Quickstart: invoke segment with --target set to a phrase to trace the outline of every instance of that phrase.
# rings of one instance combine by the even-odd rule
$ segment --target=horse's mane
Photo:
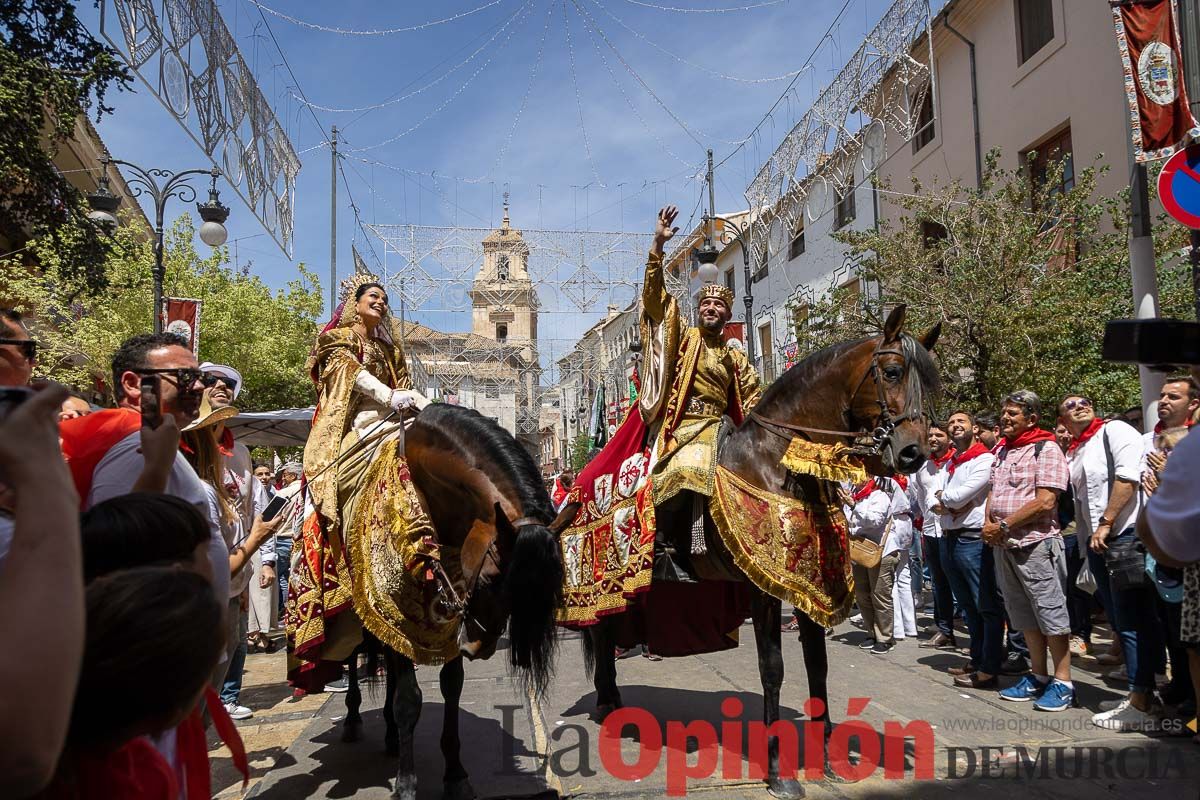
[[[468,461],[487,462],[478,464],[490,475],[509,485],[518,495],[524,515],[535,517],[547,523],[555,517],[542,481],[540,470],[530,453],[496,422],[473,409],[444,403],[434,403],[426,407],[417,418],[422,422],[431,424],[453,444],[461,457]]]
[[[767,388],[760,401],[760,406],[766,408],[781,395],[794,394],[798,386],[802,387],[807,385],[833,362],[843,356],[846,352],[878,337],[865,337],[860,339],[831,345],[815,352],[790,368]],[[901,335],[901,348],[908,365],[909,394],[913,397],[923,398],[926,392],[937,392],[940,387],[940,379],[937,367],[930,354],[916,338],[906,333]]]

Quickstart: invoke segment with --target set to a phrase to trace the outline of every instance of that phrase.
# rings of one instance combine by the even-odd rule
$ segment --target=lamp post
[[[185,170],[177,173],[162,169],[144,169],[127,161],[112,159],[106,155],[100,159],[101,173],[96,191],[87,197],[91,211],[88,218],[112,231],[118,223],[115,213],[122,199],[111,192],[107,173],[109,164],[121,164],[132,172],[134,176],[126,180],[135,198],[147,193],[154,202],[155,212],[154,248],[155,262],[152,273],[154,290],[154,331],[159,334],[163,330],[164,236],[165,203],[174,196],[187,204],[196,200],[196,189],[188,183],[191,176],[208,174],[212,180],[208,201],[196,205],[203,223],[199,229],[200,240],[212,247],[218,247],[225,243],[228,234],[224,224],[230,210],[220,202],[215,180],[222,174],[218,168]]]

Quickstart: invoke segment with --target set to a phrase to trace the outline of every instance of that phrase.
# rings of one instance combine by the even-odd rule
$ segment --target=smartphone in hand
[[[159,376],[155,375],[142,375],[140,383],[141,396],[140,407],[143,427],[149,427],[155,430],[162,422]]]
[[[262,521],[270,521],[282,510],[287,503],[289,498],[277,494],[264,509],[261,515]]]

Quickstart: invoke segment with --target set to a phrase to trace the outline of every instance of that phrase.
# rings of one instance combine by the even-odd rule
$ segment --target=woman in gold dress
[[[424,407],[428,401],[413,388],[404,355],[399,325],[390,315],[386,290],[373,276],[361,274],[343,282],[343,301],[318,337],[307,365],[317,389],[318,401],[304,455],[304,473],[307,486],[306,518],[302,529],[303,552],[297,563],[298,572],[289,586],[287,625],[289,641],[289,676],[296,687],[311,690],[339,677],[341,664],[361,641],[361,625],[353,613],[352,590],[345,538],[363,491],[363,478],[380,444],[403,435],[403,416]]]

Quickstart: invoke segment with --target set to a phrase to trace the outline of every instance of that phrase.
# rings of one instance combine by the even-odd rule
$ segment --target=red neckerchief
[[[1055,441],[1055,435],[1051,432],[1040,429],[1035,427],[1028,430],[1019,435],[1016,439],[1008,439],[1007,437],[1003,440],[1005,448],[1011,451],[1041,441]]]
[[[1084,444],[1098,432],[1105,425],[1104,421],[1098,417],[1093,420],[1083,432],[1073,439],[1068,448],[1068,454],[1072,453]]]
[[[868,497],[876,490],[881,490],[877,483],[877,478],[872,478],[863,488],[853,495],[854,502],[860,502]],[[890,478],[896,482],[902,492],[906,490],[908,481],[906,476],[897,473]]]
[[[1161,434],[1166,428],[1161,420],[1154,426],[1153,433],[1156,435]],[[1190,429],[1194,424],[1194,422],[1190,417],[1183,427]]]
[[[234,438],[231,428],[225,427],[221,436],[218,440],[218,448],[222,455],[228,458],[233,456]]]
[[[940,458],[935,456],[931,459],[935,466],[939,468],[946,464],[946,462],[954,458],[957,453],[956,449],[954,447],[950,447]]]
[[[62,422],[59,429],[61,448],[79,496],[81,511],[87,501],[96,467],[111,448],[120,441],[141,428],[141,416],[136,410],[121,408],[100,411]]]
[[[948,468],[948,474],[952,475],[958,466],[983,455],[991,452],[981,441],[975,441],[967,450],[951,459]]]
[[[187,798],[212,798],[211,779],[206,736],[200,705],[178,728],[176,736],[178,760],[183,771]],[[233,764],[243,777],[243,791],[249,782],[249,767],[244,745],[235,725],[215,691],[206,686],[204,700],[215,731],[230,751]]]

